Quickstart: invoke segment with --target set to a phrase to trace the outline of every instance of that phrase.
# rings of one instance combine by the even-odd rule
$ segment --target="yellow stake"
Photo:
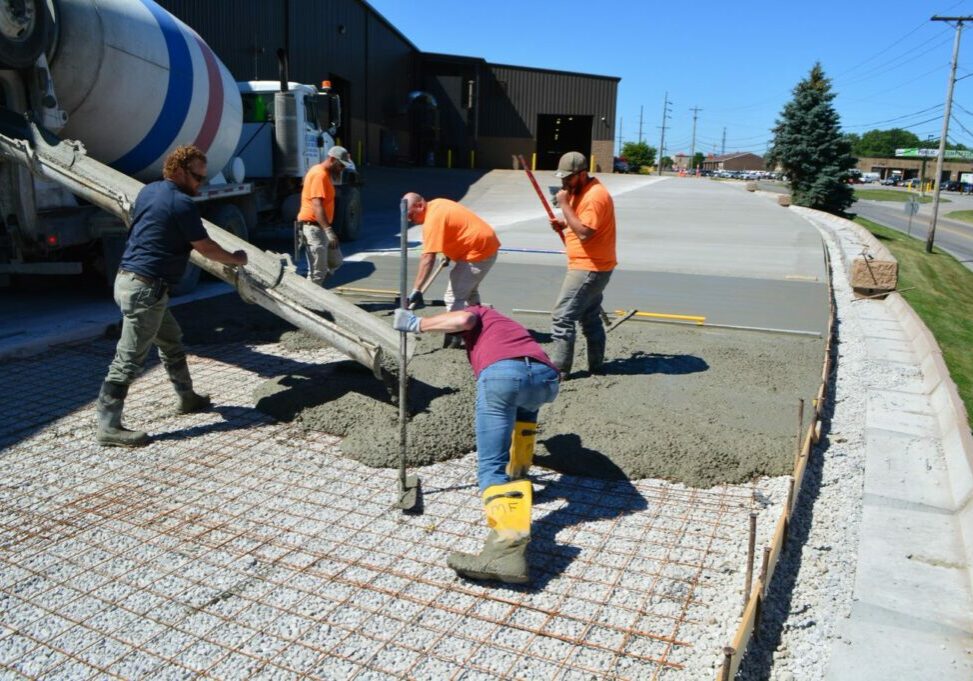
[[[684,315],[660,313],[656,313],[637,311],[634,316],[639,317],[643,317],[692,321],[697,323],[697,325],[701,325],[705,323],[705,316]],[[619,316],[624,316],[629,312],[625,310],[616,310],[615,314]]]

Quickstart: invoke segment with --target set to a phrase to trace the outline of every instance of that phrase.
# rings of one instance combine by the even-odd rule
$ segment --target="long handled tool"
[[[399,370],[399,411],[400,433],[399,470],[399,496],[395,506],[407,512],[415,509],[418,501],[419,479],[417,475],[406,475],[407,433],[407,387],[408,383],[407,364],[407,332],[401,331],[400,335]],[[404,198],[400,205],[400,228],[401,232],[400,259],[400,305],[404,310],[407,306],[407,233],[408,229],[407,202]]]
[[[553,221],[557,219],[548,201],[526,161],[522,155],[518,155],[518,159],[546,211],[549,219]],[[556,230],[563,243],[565,239],[562,231]]]
[[[419,289],[420,293],[424,295],[425,293],[442,270],[450,264],[450,259],[444,255],[443,257],[431,274],[422,284]],[[408,306],[409,311],[410,310],[414,309],[415,305],[411,302]]]

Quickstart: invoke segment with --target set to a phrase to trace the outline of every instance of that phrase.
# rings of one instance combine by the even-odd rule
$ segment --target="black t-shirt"
[[[190,242],[208,238],[197,207],[190,197],[168,179],[147,184],[139,193],[134,206],[134,220],[120,264],[121,268],[147,277],[163,279],[173,285],[178,284],[184,272],[192,246]]]

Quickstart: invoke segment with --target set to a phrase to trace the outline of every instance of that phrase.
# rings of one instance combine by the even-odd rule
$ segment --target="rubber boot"
[[[587,358],[588,370],[590,374],[601,374],[604,372],[605,350],[605,338],[597,340],[587,339]]]
[[[490,530],[479,554],[452,552],[446,562],[460,577],[479,580],[493,580],[509,583],[521,584],[529,582],[529,572],[526,556],[527,546],[530,540],[530,518],[532,499],[531,483],[527,479],[488,487],[483,493],[484,510]]]
[[[516,421],[513,433],[510,451],[510,459],[506,467],[506,474],[510,480],[516,480],[526,478],[533,461],[536,437],[536,422]]]
[[[121,384],[105,381],[98,396],[96,407],[97,420],[96,441],[100,444],[106,446],[139,447],[146,445],[149,439],[145,432],[129,430],[123,426],[121,422],[124,403],[128,390],[128,386]]]
[[[464,349],[465,347],[462,336],[457,333],[445,333],[443,341],[443,349]]]
[[[572,368],[574,351],[574,341],[555,339],[549,353],[549,356],[552,362],[557,368],[560,374],[561,379],[565,380],[570,373]]]
[[[198,412],[209,409],[212,403],[209,395],[197,393],[193,390],[193,385],[187,363],[184,359],[174,364],[166,367],[170,379],[177,395],[176,412],[180,414],[186,414]]]

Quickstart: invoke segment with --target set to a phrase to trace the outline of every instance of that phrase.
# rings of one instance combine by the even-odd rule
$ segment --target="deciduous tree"
[[[631,172],[637,173],[641,167],[653,166],[657,151],[654,147],[649,146],[646,142],[628,142],[623,145],[621,156],[628,162]]]

